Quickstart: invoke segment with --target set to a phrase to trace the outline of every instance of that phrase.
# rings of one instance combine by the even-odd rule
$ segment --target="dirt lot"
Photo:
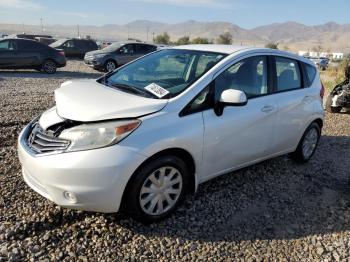
[[[63,81],[73,78],[96,78],[99,74],[88,68],[78,61],[71,61],[66,68],[61,69],[56,75],[48,76],[32,71],[0,71],[0,256],[0,260],[29,260],[34,261],[42,259],[87,260],[101,260],[124,259],[129,261],[174,260],[212,260],[219,261],[228,259],[249,261],[274,260],[311,261],[318,260],[350,260],[350,114],[327,115],[319,148],[311,162],[304,165],[296,164],[287,156],[277,158],[213,180],[200,186],[197,195],[188,197],[178,211],[169,218],[157,224],[145,226],[120,214],[105,214],[82,212],[62,209],[31,190],[22,180],[21,171],[16,152],[16,139],[22,127],[36,115],[54,104],[53,91]]]

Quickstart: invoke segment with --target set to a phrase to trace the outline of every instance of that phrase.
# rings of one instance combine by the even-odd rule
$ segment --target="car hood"
[[[102,85],[95,80],[75,80],[73,81],[68,81],[62,84],[61,87],[55,90],[55,95],[57,114],[63,118],[78,121],[87,122],[123,118],[133,118],[153,113],[159,111],[164,108],[168,101],[164,99],[157,99],[147,98],[131,94]]]
[[[86,55],[94,55],[98,54],[107,55],[108,53],[109,52],[105,52],[101,50],[94,50],[96,51],[91,51],[86,53]]]

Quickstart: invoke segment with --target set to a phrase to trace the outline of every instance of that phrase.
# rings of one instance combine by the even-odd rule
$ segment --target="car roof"
[[[182,49],[200,51],[215,52],[220,53],[231,54],[238,51],[245,49],[247,49],[250,47],[244,46],[227,45],[213,44],[195,44],[191,45],[185,45],[173,47],[175,49]]]
[[[271,53],[272,54],[270,55],[294,57],[293,58],[307,63],[311,65],[313,64],[310,60],[293,53],[275,49],[265,48],[246,46],[228,45],[214,44],[197,44],[199,45],[193,44],[195,45],[185,45],[172,47],[170,48],[176,49],[191,50],[200,51],[211,52],[227,54],[229,55],[240,51],[265,52]]]

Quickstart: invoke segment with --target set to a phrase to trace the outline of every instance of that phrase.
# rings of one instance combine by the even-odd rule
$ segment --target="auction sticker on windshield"
[[[158,85],[154,83],[152,83],[148,85],[144,88],[147,90],[158,97],[158,98],[162,98],[163,97],[169,93],[169,91]]]

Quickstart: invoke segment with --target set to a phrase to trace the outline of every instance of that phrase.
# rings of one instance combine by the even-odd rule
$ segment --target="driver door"
[[[203,167],[202,172],[203,176],[203,181],[215,176],[250,164],[266,158],[266,153],[272,138],[271,135],[275,127],[276,119],[277,106],[272,96],[269,96],[270,88],[268,84],[267,57],[263,56],[255,56],[244,59],[233,65],[220,74],[214,81],[215,89],[215,101],[218,101],[223,91],[230,88],[240,90],[245,92],[249,102],[243,106],[225,106],[222,115],[217,115],[214,110],[207,110],[203,112],[204,124]]]
[[[16,67],[18,62],[18,54],[17,45],[15,41],[13,40],[4,40],[0,42],[0,68],[7,68]]]

